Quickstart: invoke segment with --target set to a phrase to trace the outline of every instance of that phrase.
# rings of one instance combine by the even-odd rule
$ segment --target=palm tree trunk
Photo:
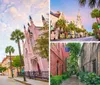
[[[11,75],[13,79],[13,75],[12,64],[11,53],[10,54],[10,65]]]
[[[96,20],[98,24],[98,20],[96,16]]]
[[[18,46],[20,59],[21,65],[21,69],[23,65],[24,64],[21,53],[20,41],[18,39]],[[25,71],[23,74],[23,78],[25,82],[26,80],[25,75]]]
[[[22,68],[23,62],[23,61],[21,53],[20,41],[18,39],[18,47],[20,59],[21,65]]]

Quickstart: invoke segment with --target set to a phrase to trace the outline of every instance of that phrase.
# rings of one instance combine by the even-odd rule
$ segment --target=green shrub
[[[63,80],[65,80],[69,77],[67,75],[63,74],[62,77]]]
[[[91,73],[85,72],[80,72],[79,74],[79,78],[81,82],[83,82],[87,85],[100,85],[100,76],[98,76],[94,73],[90,72]]]
[[[50,77],[52,77],[52,74],[50,74]]]
[[[50,84],[53,85],[60,85],[62,82],[62,76],[53,76],[55,77],[51,77],[50,80]]]
[[[62,80],[65,80],[71,76],[71,73],[69,72],[64,72],[63,74],[58,76],[54,76],[50,75],[50,85],[60,85],[62,82]]]

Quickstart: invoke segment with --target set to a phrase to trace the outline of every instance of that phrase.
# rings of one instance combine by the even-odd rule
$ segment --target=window
[[[56,66],[57,70],[57,76],[58,74],[58,67],[59,61],[57,61],[57,68]]]
[[[96,73],[96,59],[92,61],[93,63],[92,62],[93,66],[93,72]]]

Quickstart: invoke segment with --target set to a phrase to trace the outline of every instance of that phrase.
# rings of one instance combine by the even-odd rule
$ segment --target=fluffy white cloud
[[[14,54],[18,54],[17,46],[16,46],[17,44],[10,40],[10,38],[11,32],[15,30],[15,29],[19,29],[23,31],[23,26],[25,23],[26,27],[28,22],[29,22],[29,15],[31,15],[35,24],[35,25],[39,26],[43,26],[42,25],[41,15],[44,15],[49,11],[48,6],[48,1],[50,0],[3,0],[2,6],[1,4],[0,7],[0,33],[1,31],[0,36],[0,56],[4,56],[2,57],[0,57],[0,61],[2,60],[5,55],[4,49],[5,51],[5,46],[10,45],[11,45],[16,49],[16,53]],[[3,44],[3,48],[2,46]]]
[[[41,1],[35,8],[40,8],[41,9],[49,6],[49,1],[47,0],[43,1],[45,2]]]

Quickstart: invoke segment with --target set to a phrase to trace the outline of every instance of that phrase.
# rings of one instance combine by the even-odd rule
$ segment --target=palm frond
[[[90,8],[94,8],[96,4],[96,0],[89,0],[88,4]]]
[[[79,4],[82,6],[85,6],[86,2],[86,0],[79,0]]]
[[[97,6],[99,9],[100,5],[100,0],[99,0]]]

